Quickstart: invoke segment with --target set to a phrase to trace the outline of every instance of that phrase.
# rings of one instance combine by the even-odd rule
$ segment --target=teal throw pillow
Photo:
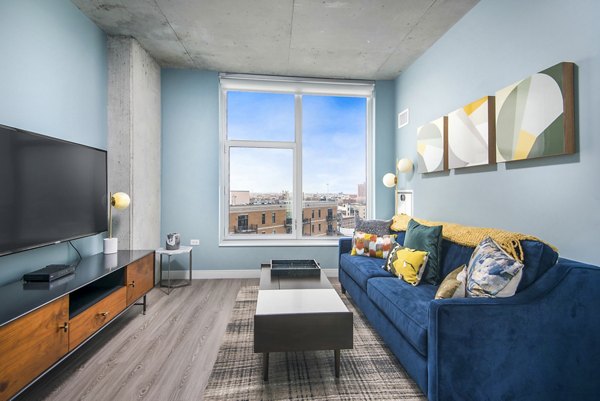
[[[425,226],[411,219],[408,225],[404,242],[404,247],[411,248],[417,250],[425,251],[429,253],[429,259],[422,280],[424,282],[435,285],[439,284],[441,280],[441,262],[442,226]]]

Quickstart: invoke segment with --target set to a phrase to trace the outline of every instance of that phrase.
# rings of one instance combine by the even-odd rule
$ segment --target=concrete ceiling
[[[226,72],[292,76],[367,79],[393,79],[427,49],[480,0],[200,0],[73,0],[74,4],[108,34],[134,37],[162,66],[203,69]]]

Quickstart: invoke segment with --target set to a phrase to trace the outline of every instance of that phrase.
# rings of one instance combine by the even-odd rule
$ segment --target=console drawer
[[[70,321],[69,349],[71,350],[78,346],[83,341],[99,329],[126,308],[126,288],[122,287],[117,290],[87,309],[72,319]]]
[[[126,268],[127,303],[127,306],[134,302],[148,292],[154,285],[154,252],[130,264]]]

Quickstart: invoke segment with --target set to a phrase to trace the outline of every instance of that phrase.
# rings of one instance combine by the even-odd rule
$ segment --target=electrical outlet
[[[195,245],[199,245],[200,241],[197,239],[191,239],[190,241],[190,245],[194,246]]]

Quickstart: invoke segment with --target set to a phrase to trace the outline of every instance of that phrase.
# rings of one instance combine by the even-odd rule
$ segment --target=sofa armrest
[[[458,400],[491,400],[508,399],[521,400],[594,399],[600,392],[600,382],[596,377],[600,364],[600,267],[561,259],[557,264],[525,290],[509,298],[479,298],[436,300],[431,302],[429,313],[428,348],[428,398],[433,401]]]
[[[352,237],[342,237],[339,239],[338,254],[338,268],[339,266],[339,261],[342,254],[351,252],[352,246]]]

